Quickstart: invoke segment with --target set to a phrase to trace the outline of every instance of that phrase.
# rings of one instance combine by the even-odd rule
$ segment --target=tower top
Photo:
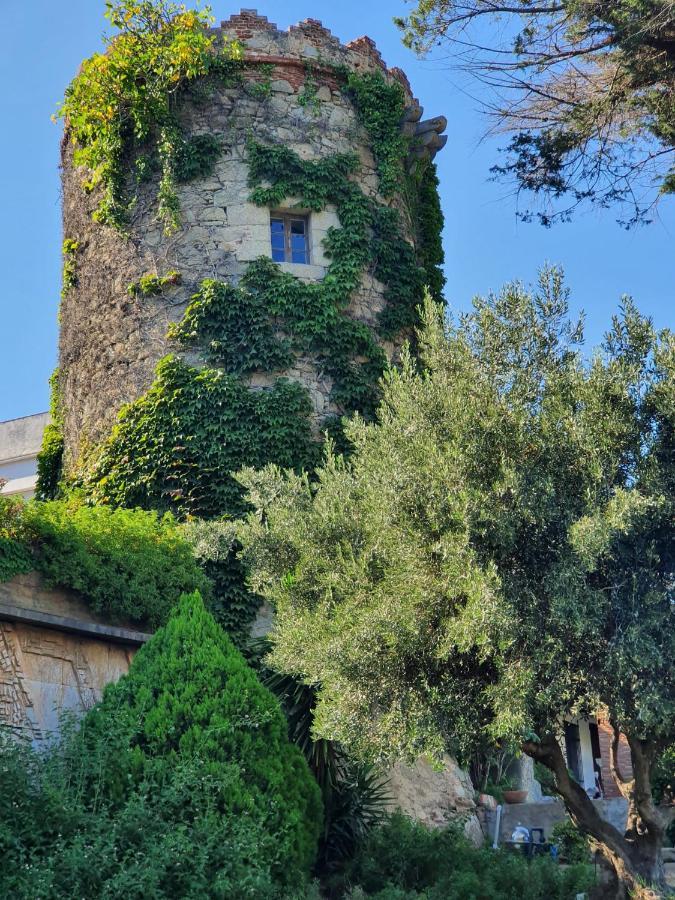
[[[361,36],[343,45],[319,19],[307,18],[284,31],[254,9],[241,9],[239,13],[233,14],[214,30],[230,38],[235,38],[243,45],[246,57],[261,62],[268,56],[270,63],[292,60],[301,65],[330,69],[344,67],[361,72],[379,70],[402,85],[408,96],[412,101],[412,91],[405,73],[397,67],[388,68],[371,37]]]

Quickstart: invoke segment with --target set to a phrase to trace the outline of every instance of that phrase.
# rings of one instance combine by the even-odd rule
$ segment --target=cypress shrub
[[[196,594],[183,596],[171,618],[137,654],[127,675],[106,689],[102,701],[87,714],[80,725],[42,764],[40,792],[51,799],[51,809],[61,809],[63,827],[51,827],[49,839],[14,855],[23,867],[5,866],[0,877],[0,895],[22,897],[163,897],[266,898],[301,896],[316,854],[322,816],[319,790],[300,751],[288,741],[286,721],[276,698],[266,689]],[[41,804],[32,795],[25,809],[38,810]],[[15,849],[20,842],[5,834],[5,846]]]

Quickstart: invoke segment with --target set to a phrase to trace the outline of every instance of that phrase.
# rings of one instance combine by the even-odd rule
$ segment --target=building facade
[[[27,499],[34,495],[37,481],[37,456],[41,447],[44,430],[49,422],[49,414],[45,412],[0,422],[0,494],[4,496],[21,496]]]

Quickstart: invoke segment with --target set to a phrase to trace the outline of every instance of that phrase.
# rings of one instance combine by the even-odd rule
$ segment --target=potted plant
[[[504,801],[508,804],[517,804],[524,803],[527,797],[527,790],[519,789],[515,789],[511,786],[507,789],[503,789],[503,795]]]

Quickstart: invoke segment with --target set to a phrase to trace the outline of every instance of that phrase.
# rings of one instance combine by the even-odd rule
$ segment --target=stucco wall
[[[38,414],[0,422],[0,479],[7,482],[4,486],[0,485],[0,493],[5,495],[20,494],[27,497],[32,496],[35,487],[37,468],[37,455],[41,447],[43,432],[49,421],[49,413],[44,412]]]

